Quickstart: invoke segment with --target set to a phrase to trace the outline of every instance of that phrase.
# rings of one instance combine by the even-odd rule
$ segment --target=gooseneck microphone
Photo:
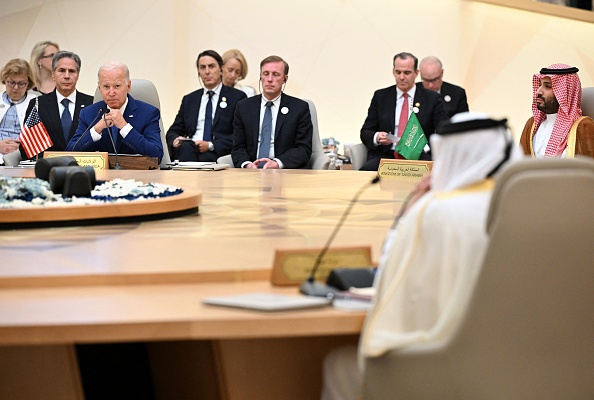
[[[110,112],[110,109],[108,108],[103,116],[108,132],[112,145],[114,149],[115,159],[115,164],[113,169],[118,170],[124,169],[120,166],[118,158],[118,154],[113,138],[111,130],[109,124],[108,124],[105,116]]]
[[[379,174],[371,181],[362,186],[359,190],[353,197],[350,202],[326,243],[318,255],[310,274],[306,281],[301,284],[300,289],[300,293],[310,296],[327,297],[338,290],[325,284],[315,281],[315,275],[323,259],[335,237],[361,195],[371,186],[380,181]]]
[[[98,112],[96,116],[81,135],[74,145],[72,149],[72,151],[76,151],[76,147],[85,134],[90,131],[90,130],[98,119],[103,110],[102,108],[99,108]]]

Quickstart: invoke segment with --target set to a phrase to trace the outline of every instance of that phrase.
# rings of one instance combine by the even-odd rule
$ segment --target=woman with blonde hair
[[[27,61],[22,59],[11,59],[0,72],[1,83],[6,86],[6,91],[1,94],[0,103],[0,165],[4,164],[3,155],[19,150],[19,136],[23,126],[26,110],[30,100],[38,96],[40,94],[31,90],[34,84],[32,71]]]
[[[254,96],[256,93],[254,88],[250,86],[243,86],[237,83],[246,77],[248,72],[248,68],[246,59],[240,51],[236,49],[232,49],[225,52],[222,57],[223,61],[223,65],[222,69],[223,73],[223,84],[227,86],[236,88],[245,92],[248,97]]]
[[[35,87],[32,89],[44,94],[49,93],[55,89],[55,83],[52,77],[52,61],[53,57],[60,49],[57,43],[50,41],[43,41],[36,44],[33,48],[31,54],[30,65],[33,70]]]

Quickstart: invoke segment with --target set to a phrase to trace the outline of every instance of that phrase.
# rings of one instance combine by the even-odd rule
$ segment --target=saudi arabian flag
[[[401,138],[396,147],[395,151],[402,155],[405,159],[412,160],[418,160],[425,146],[428,142],[426,137],[415,113],[412,112]]]

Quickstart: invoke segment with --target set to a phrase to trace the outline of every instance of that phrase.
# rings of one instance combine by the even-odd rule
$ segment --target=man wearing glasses
[[[30,101],[26,113],[27,119],[37,104],[40,118],[49,134],[53,144],[47,151],[63,151],[76,131],[78,123],[79,114],[82,108],[93,104],[93,97],[76,90],[81,64],[80,58],[77,54],[67,51],[58,51],[52,59],[52,75],[56,85],[55,90]],[[21,145],[21,156],[26,159],[25,153]]]
[[[20,59],[12,59],[5,65],[0,74],[2,83],[6,86],[6,91],[1,95],[0,106],[0,165],[4,164],[4,155],[11,153],[18,150],[20,144],[18,140],[25,118],[25,114],[26,108],[30,100],[38,96],[39,93],[29,90],[34,84],[32,71],[27,61]]]
[[[416,85],[422,84],[424,88],[437,92],[441,95],[448,118],[450,118],[457,113],[469,111],[466,93],[462,87],[443,81],[443,69],[441,61],[436,56],[428,56],[421,60],[419,67],[422,82]]]

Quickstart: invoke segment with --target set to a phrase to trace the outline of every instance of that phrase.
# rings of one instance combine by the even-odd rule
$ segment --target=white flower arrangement
[[[182,193],[184,189],[159,183],[145,183],[131,179],[127,180],[121,179],[115,179],[111,181],[99,182],[91,193],[91,197],[63,197],[62,195],[53,193],[48,182],[37,178],[16,178],[0,176],[0,209],[27,208],[49,206],[62,206],[96,204],[102,204],[114,202],[139,201],[161,197],[166,197]]]

